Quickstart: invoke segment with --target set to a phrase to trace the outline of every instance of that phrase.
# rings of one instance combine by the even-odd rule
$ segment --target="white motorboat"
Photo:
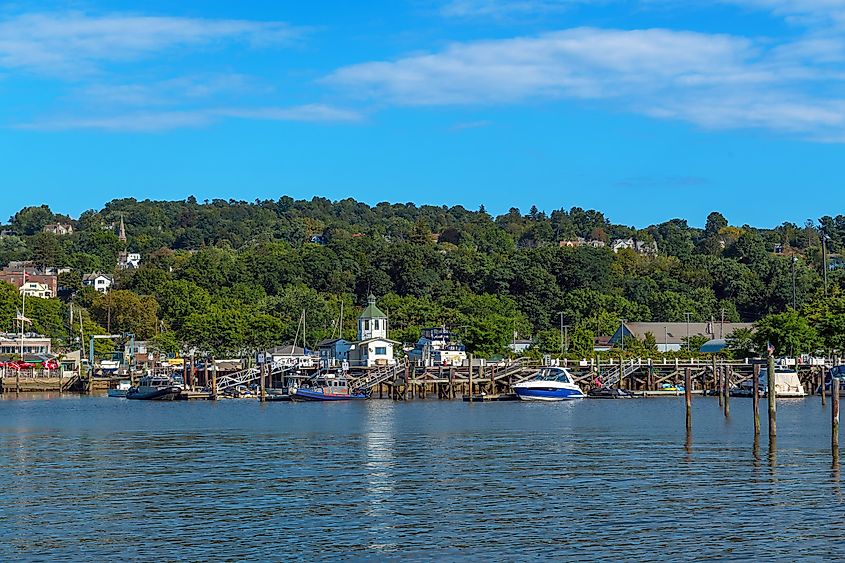
[[[776,367],[775,372],[775,384],[776,396],[779,398],[801,398],[806,396],[805,390],[797,372],[793,369],[786,367]],[[768,368],[764,367],[760,370],[759,379],[759,391],[762,395],[766,395],[768,390]],[[745,395],[751,395],[753,392],[753,379],[749,379],[741,384],[740,389],[740,394]]]
[[[514,385],[513,389],[519,399],[526,401],[558,401],[579,399],[586,397],[583,392],[567,369],[560,367],[545,367],[528,380]]]

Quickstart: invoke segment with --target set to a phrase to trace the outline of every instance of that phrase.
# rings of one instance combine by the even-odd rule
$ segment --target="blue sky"
[[[73,215],[117,197],[222,199],[353,197],[370,203],[393,201],[485,207],[497,213],[534,204],[545,210],[578,206],[602,210],[615,222],[640,226],[679,217],[701,226],[709,210],[721,210],[732,223],[765,226],[844,212],[845,188],[845,0],[418,0],[233,2],[184,0],[177,2],[88,1],[5,3],[0,9],[0,216],[7,217],[23,206],[42,204]]]

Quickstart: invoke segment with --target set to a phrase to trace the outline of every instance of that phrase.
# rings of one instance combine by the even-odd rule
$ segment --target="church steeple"
[[[119,239],[120,241],[125,243],[127,240],[125,228],[124,218],[122,214],[121,215],[119,229]]]
[[[388,320],[387,315],[380,310],[376,304],[376,298],[371,293],[368,297],[368,305],[358,319],[358,341],[368,340],[374,338],[387,338]]]

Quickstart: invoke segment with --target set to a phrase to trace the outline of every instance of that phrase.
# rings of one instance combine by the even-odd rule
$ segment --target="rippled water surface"
[[[784,559],[845,557],[843,498],[838,471],[831,466],[829,412],[817,398],[779,402],[777,449],[769,451],[765,422],[759,450],[755,453],[749,400],[733,399],[731,417],[725,420],[715,399],[695,398],[692,436],[686,437],[682,399],[671,398],[546,404],[377,401],[323,404],[295,404],[236,401],[177,403],[132,402],[104,397],[4,397],[0,402],[0,560],[94,561],[125,560],[174,561],[327,559],[629,559]]]

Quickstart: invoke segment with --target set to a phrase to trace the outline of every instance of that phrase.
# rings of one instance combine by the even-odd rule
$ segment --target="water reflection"
[[[373,401],[365,404],[293,405],[233,401],[205,404],[142,405],[111,399],[0,402],[0,467],[5,479],[0,495],[0,561],[35,560],[101,561],[122,559],[247,560],[374,559],[381,560],[532,559],[637,560],[690,558],[710,559],[789,560],[811,553],[831,559],[845,558],[845,542],[829,542],[830,535],[845,532],[834,506],[841,501],[839,465],[831,465],[830,439],[815,400],[783,408],[781,434],[762,461],[760,437],[751,434],[751,425],[726,425],[722,412],[704,405],[696,413],[696,435],[685,432],[683,460],[680,455],[678,400],[581,401],[561,407],[513,403],[407,402]],[[737,421],[750,412],[750,403],[733,402]],[[752,459],[746,447],[753,437]]]

